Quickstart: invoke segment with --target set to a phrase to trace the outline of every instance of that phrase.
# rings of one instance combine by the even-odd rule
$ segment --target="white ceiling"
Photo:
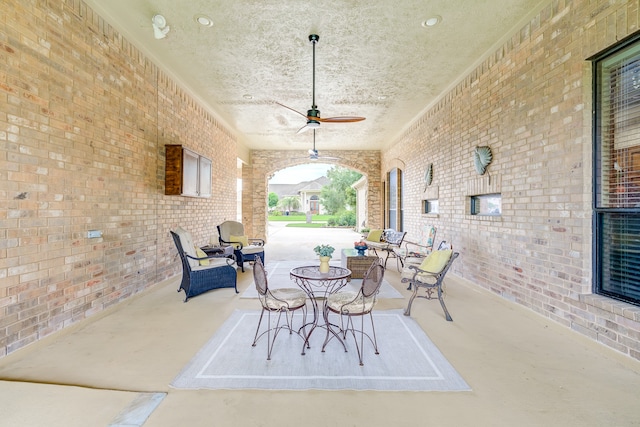
[[[308,149],[312,143],[312,132],[295,133],[306,122],[305,118],[277,105],[276,101],[304,113],[312,106],[312,46],[307,37],[312,33],[321,36],[316,48],[316,103],[323,116],[364,116],[367,120],[356,123],[323,123],[317,133],[317,149],[378,150],[394,142],[408,126],[454,84],[538,12],[548,0],[320,0],[313,2],[296,0],[84,0],[118,31],[164,69],[226,124],[249,149]],[[163,15],[171,29],[165,39],[155,40],[150,19],[158,13]],[[213,26],[205,28],[194,20],[198,13],[212,18]],[[435,15],[442,18],[437,27],[425,28],[421,23]]]

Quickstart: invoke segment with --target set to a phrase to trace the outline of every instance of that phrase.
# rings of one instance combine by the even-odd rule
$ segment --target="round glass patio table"
[[[319,271],[319,264],[315,266],[302,266],[291,269],[290,274],[291,279],[305,292],[311,301],[314,315],[313,320],[303,325],[301,329],[304,331],[308,326],[310,329],[306,335],[302,350],[302,355],[305,355],[305,348],[310,348],[309,344],[309,340],[313,332],[318,326],[327,329],[327,334],[332,333],[343,345],[346,351],[346,347],[340,336],[331,328],[328,318],[328,311],[325,304],[328,295],[337,291],[342,288],[349,282],[351,274],[351,270],[343,267],[331,266],[326,274]],[[322,300],[322,317],[324,320],[324,325],[319,325],[320,311],[318,300]]]

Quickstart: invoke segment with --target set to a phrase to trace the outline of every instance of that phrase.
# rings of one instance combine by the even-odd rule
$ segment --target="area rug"
[[[290,270],[295,267],[306,265],[312,265],[311,261],[307,262],[303,261],[278,261],[280,262],[267,263],[265,266],[267,273],[269,288],[274,289],[285,287],[296,287],[295,283],[290,277]],[[386,279],[383,279],[379,294],[379,298],[404,298],[402,294],[395,289]],[[255,299],[259,298],[253,281],[242,294],[240,298],[247,298]],[[356,290],[360,288],[363,279],[352,279],[350,283],[343,290]],[[337,263],[332,261],[331,265],[339,266],[339,261]]]
[[[375,355],[372,344],[365,339],[364,352],[364,366],[360,366],[353,338],[349,335],[345,341],[347,353],[336,339],[330,341],[324,353],[320,351],[325,337],[325,330],[316,328],[310,339],[311,348],[301,355],[303,340],[295,334],[290,335],[285,331],[278,336],[273,349],[271,360],[267,361],[267,341],[265,335],[255,347],[251,346],[261,311],[245,310],[236,310],[174,380],[170,386],[181,389],[258,389],[281,390],[367,390],[390,391],[470,391],[469,386],[445,358],[413,319],[403,315],[401,310],[375,311],[374,318],[378,341],[379,354]],[[296,315],[295,324],[301,324],[302,315]]]

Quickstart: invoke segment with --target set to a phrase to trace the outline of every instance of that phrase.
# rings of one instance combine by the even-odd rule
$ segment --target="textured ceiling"
[[[321,36],[316,48],[316,103],[323,117],[350,115],[367,117],[365,121],[354,123],[323,123],[316,134],[318,151],[342,149],[357,150],[380,149],[391,143],[441,95],[536,13],[546,1],[518,0],[368,0],[324,0],[313,2],[294,0],[86,0],[87,4],[190,91],[237,135],[238,140],[250,149],[307,149],[312,145],[312,132],[296,133],[306,119],[274,103],[279,102],[305,114],[312,104],[312,46],[307,37],[312,33]],[[155,40],[150,19],[158,13],[163,15],[171,29],[165,39]],[[212,18],[213,26],[205,28],[194,20],[198,13]],[[426,28],[421,23],[436,14],[443,19],[436,27]]]

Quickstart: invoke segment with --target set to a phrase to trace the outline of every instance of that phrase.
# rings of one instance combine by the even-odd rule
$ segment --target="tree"
[[[361,173],[345,168],[337,166],[331,168],[327,173],[330,184],[322,188],[320,197],[322,205],[324,206],[328,213],[332,215],[348,207],[355,208],[356,202],[356,191],[350,186],[362,177]]]
[[[300,209],[300,202],[299,197],[295,196],[286,196],[279,200],[278,205],[283,209],[291,211]]]
[[[278,202],[279,199],[277,194],[273,192],[270,192],[268,195],[268,207],[271,209],[277,206]]]

